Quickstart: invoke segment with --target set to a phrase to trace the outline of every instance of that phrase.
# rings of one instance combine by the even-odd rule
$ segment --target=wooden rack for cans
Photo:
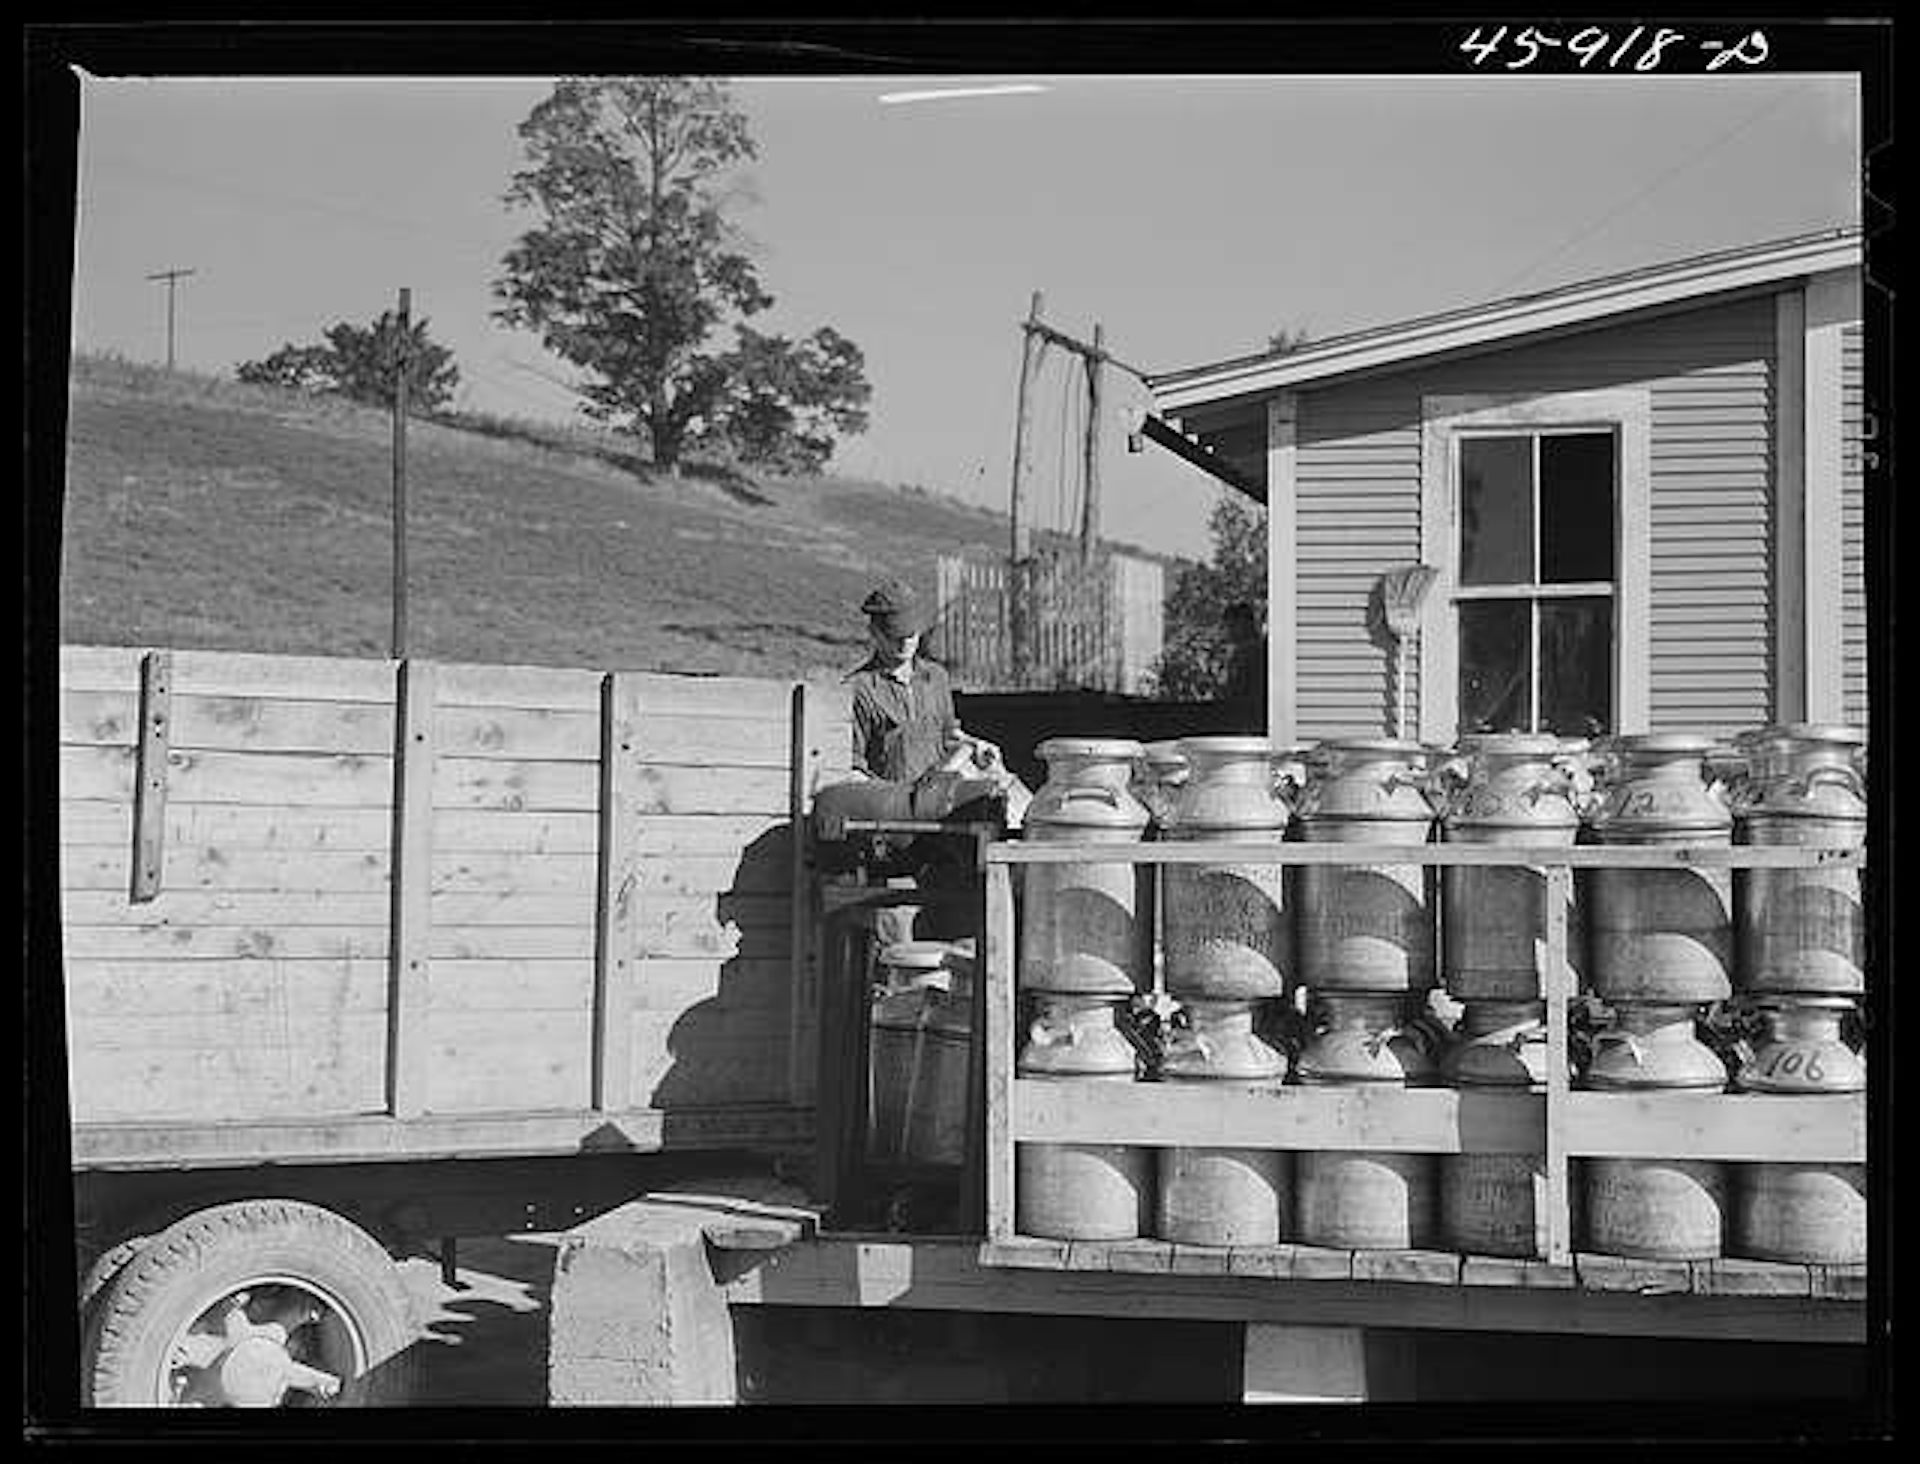
[[[984,930],[986,1235],[980,1259],[986,1265],[1282,1278],[1566,1287],[1619,1292],[1813,1297],[1857,1301],[1865,1296],[1865,1268],[1749,1260],[1665,1261],[1576,1253],[1569,1196],[1570,1160],[1611,1157],[1858,1164],[1866,1160],[1866,1095],[1813,1095],[1586,1092],[1573,1089],[1568,1061],[1569,915],[1576,867],[1794,868],[1863,866],[1860,848],[1498,845],[1168,841],[1100,845],[1100,862],[1171,864],[1501,865],[1533,869],[1545,879],[1545,935],[1540,974],[1548,1026],[1545,1090],[1283,1086],[1267,1089],[1158,1082],[1076,1084],[1016,1077],[1014,869],[1020,865],[1089,860],[1087,848],[1069,843],[995,843],[986,849]],[[1544,1255],[1525,1260],[1432,1251],[1348,1251],[1298,1244],[1221,1248],[1146,1239],[1098,1242],[1045,1239],[1017,1233],[1015,1145],[1023,1142],[1544,1155]]]

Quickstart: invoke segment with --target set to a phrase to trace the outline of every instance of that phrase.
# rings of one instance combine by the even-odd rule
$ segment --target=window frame
[[[1512,586],[1460,586],[1459,579],[1461,490],[1460,441],[1469,436],[1585,430],[1610,432],[1615,439],[1614,578],[1606,585],[1612,599],[1613,732],[1645,731],[1648,723],[1650,410],[1646,389],[1616,388],[1604,390],[1540,394],[1429,395],[1422,398],[1421,559],[1438,572],[1422,608],[1420,638],[1420,739],[1425,742],[1451,745],[1459,736],[1459,627],[1456,607],[1462,600],[1555,598],[1594,591],[1592,582],[1557,584],[1518,591]]]

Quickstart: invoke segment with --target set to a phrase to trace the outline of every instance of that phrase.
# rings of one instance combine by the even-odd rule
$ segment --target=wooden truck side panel
[[[554,1116],[768,1110],[784,1132],[811,1102],[813,1020],[795,822],[813,788],[847,767],[844,697],[833,686],[715,677],[76,646],[62,648],[60,832],[72,1116],[83,1161],[113,1150],[105,1130],[166,1124],[211,1130],[360,1131],[341,1145],[405,1154],[410,1131],[435,1153],[487,1116],[486,1147],[512,1149],[516,1114],[530,1153],[568,1146],[576,1127]],[[412,1123],[398,1136],[359,1121]],[[626,1141],[663,1129],[624,1123]],[[211,1141],[182,1133],[188,1152]]]

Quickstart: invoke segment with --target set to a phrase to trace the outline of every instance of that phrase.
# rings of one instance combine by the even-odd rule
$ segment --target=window
[[[1595,735],[1613,726],[1611,685],[1617,455],[1612,431],[1567,430],[1529,433],[1463,434],[1459,441],[1458,577],[1453,595],[1458,629],[1458,718],[1461,731],[1550,731],[1565,735]]]
[[[1574,736],[1645,730],[1648,712],[1648,564],[1646,548],[1649,459],[1648,401],[1640,387],[1528,397],[1424,397],[1421,481],[1421,557],[1440,572],[1422,610],[1420,641],[1420,737],[1441,744],[1473,730],[1547,731]]]

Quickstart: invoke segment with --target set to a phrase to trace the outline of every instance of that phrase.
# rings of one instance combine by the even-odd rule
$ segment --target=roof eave
[[[1148,388],[1161,411],[1169,413],[1228,398],[1270,392],[1299,384],[1578,325],[1613,316],[1861,265],[1862,255],[1858,231],[1847,231],[1746,253],[1734,259],[1719,257],[1680,264],[1658,272],[1615,277],[1561,291],[1509,300],[1463,312],[1425,318],[1304,347],[1283,356],[1244,359],[1148,377]]]

